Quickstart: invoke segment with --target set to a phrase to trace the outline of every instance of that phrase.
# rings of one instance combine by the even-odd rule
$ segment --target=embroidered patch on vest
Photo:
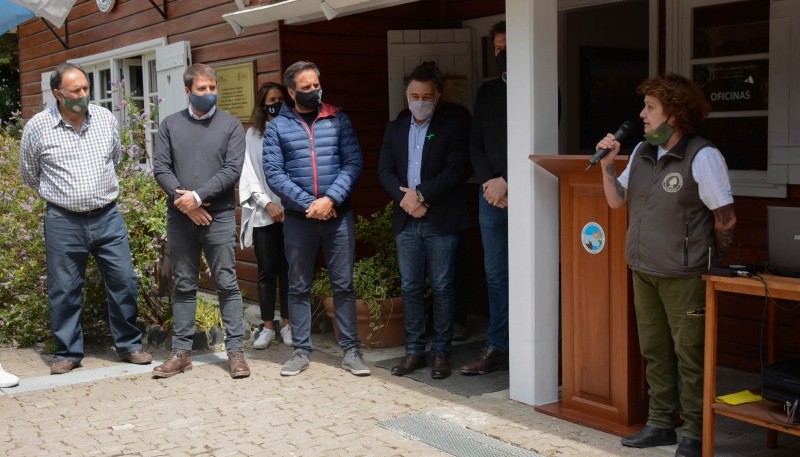
[[[672,193],[676,192],[682,188],[683,183],[683,179],[680,173],[673,172],[667,175],[662,182],[662,186],[665,191]]]
[[[600,225],[594,222],[589,222],[581,229],[581,243],[585,250],[591,254],[597,254],[603,250],[606,239],[604,231]]]

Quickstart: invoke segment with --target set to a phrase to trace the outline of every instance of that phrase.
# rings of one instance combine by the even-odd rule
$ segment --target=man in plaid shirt
[[[51,367],[51,374],[65,374],[80,365],[84,355],[83,336],[80,322],[82,289],[89,255],[93,255],[102,273],[107,290],[110,325],[117,353],[123,361],[139,364],[149,364],[153,357],[142,349],[142,333],[136,325],[138,284],[133,266],[126,227],[115,202],[120,190],[115,168],[120,162],[121,150],[117,120],[109,110],[89,103],[89,86],[85,71],[77,65],[65,63],[55,68],[49,82],[57,103],[34,116],[25,126],[20,147],[20,170],[24,183],[34,189],[47,203],[44,217],[47,281],[51,326],[57,346]]]

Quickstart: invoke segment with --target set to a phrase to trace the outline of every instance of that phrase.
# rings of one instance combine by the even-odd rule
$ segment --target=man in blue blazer
[[[403,376],[426,366],[425,313],[423,295],[426,267],[434,300],[433,317],[434,339],[431,345],[433,379],[443,379],[451,374],[450,356],[455,306],[454,275],[458,233],[469,226],[469,218],[461,187],[466,178],[468,155],[466,133],[459,118],[447,110],[437,109],[444,77],[433,65],[422,65],[413,70],[409,78],[406,94],[411,114],[388,124],[383,141],[379,161],[379,180],[394,201],[393,228],[396,239],[403,297],[406,334],[406,354],[397,366],[392,368],[392,375]]]

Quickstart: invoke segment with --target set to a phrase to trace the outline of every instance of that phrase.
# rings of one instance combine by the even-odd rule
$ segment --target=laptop
[[[789,207],[767,206],[768,244],[768,265],[773,274],[783,276],[800,277],[800,207]]]

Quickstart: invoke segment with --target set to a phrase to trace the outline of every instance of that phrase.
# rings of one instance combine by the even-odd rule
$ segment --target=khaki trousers
[[[679,408],[684,422],[683,435],[690,438],[702,439],[704,345],[704,314],[688,314],[705,306],[705,282],[699,277],[676,278],[655,276],[633,270],[633,285],[636,316],[641,353],[646,360],[646,377],[649,387],[649,411],[647,424],[658,428],[674,428],[674,414]]]

